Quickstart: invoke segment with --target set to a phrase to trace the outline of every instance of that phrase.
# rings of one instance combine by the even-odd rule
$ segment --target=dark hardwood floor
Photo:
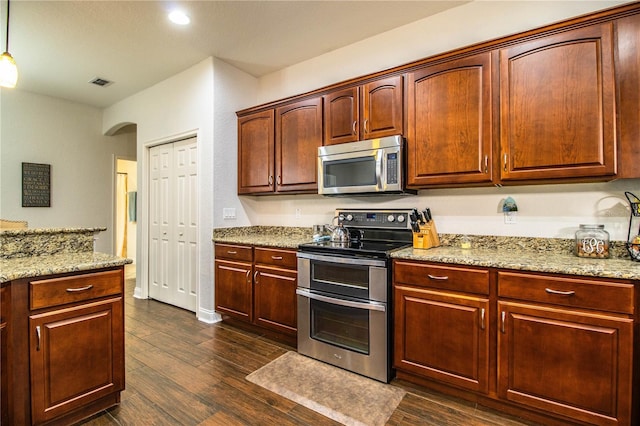
[[[135,280],[129,279],[126,286],[125,322],[126,326],[126,387],[120,404],[85,421],[82,425],[279,425],[337,425],[339,424],[308,409],[245,380],[245,376],[293,348],[269,339],[261,335],[241,330],[224,323],[210,325],[197,321],[194,314],[153,300],[139,300],[132,297]],[[403,387],[408,392],[386,425],[532,425],[475,405],[414,387],[407,383],[395,380],[391,385]]]

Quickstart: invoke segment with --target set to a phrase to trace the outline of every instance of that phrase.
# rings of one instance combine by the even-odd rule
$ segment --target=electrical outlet
[[[234,208],[223,208],[223,218],[224,220],[231,219],[236,219],[236,209]]]
[[[508,211],[510,212],[504,212],[504,223],[507,224],[516,224],[517,222],[517,212],[513,211]]]
[[[295,211],[295,217],[296,219],[300,219],[301,217],[301,210],[300,208],[296,208]]]

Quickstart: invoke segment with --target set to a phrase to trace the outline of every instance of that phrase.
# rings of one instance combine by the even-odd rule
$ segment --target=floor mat
[[[354,426],[371,426],[384,425],[402,399],[405,393],[403,389],[369,379],[293,352],[288,352],[247,376],[246,379],[254,383],[345,425]]]

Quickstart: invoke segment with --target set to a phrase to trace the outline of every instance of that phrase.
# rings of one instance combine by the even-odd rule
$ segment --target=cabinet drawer
[[[629,314],[634,314],[634,286],[631,284],[592,280],[585,278],[577,279],[529,274],[506,272],[498,272],[498,296],[502,297],[571,307],[592,309]]]
[[[33,281],[29,282],[30,304],[30,309],[32,310],[61,305],[75,302],[84,301],[106,296],[121,294],[123,290],[122,270],[114,270],[110,271],[92,273],[49,279]]]
[[[221,258],[225,259],[246,261],[251,262],[253,259],[253,251],[251,246],[236,245],[226,244],[215,244],[215,258]]]
[[[484,269],[476,269],[461,267],[439,266],[430,264],[400,261],[396,260],[393,267],[394,279],[394,283],[403,283],[411,285],[448,290],[482,294],[489,294],[489,271]]]
[[[297,257],[295,251],[255,247],[255,263],[257,263],[278,266],[291,269],[297,269]]]

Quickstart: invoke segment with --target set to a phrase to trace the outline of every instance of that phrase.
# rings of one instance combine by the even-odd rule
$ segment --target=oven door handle
[[[307,298],[343,306],[348,307],[370,310],[384,312],[386,311],[386,304],[372,301],[368,302],[360,302],[336,298],[327,296],[312,292],[308,290],[300,288],[296,288],[296,294]]]

